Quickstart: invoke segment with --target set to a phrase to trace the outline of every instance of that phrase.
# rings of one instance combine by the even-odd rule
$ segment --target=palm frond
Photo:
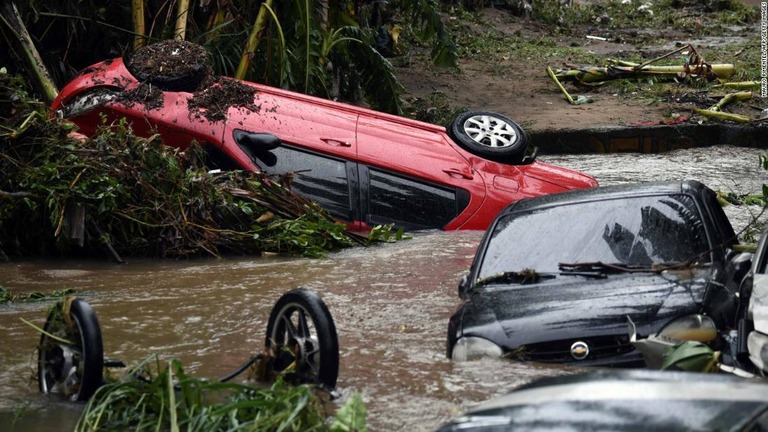
[[[402,10],[410,16],[413,23],[420,25],[418,36],[423,42],[434,38],[433,47],[431,53],[431,58],[436,65],[443,67],[458,67],[458,50],[454,41],[451,35],[446,29],[438,9],[437,5],[434,0],[399,0],[397,2]]]

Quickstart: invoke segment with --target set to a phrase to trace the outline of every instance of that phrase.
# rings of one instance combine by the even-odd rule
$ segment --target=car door
[[[357,113],[339,104],[308,96],[262,86],[258,86],[259,91],[255,95],[255,111],[240,109],[230,109],[224,136],[226,146],[236,146],[235,133],[273,134],[283,142],[278,148],[264,150],[259,157],[252,157],[254,165],[261,171],[283,177],[284,183],[289,185],[293,191],[323,206],[333,217],[352,226],[359,220],[358,201],[358,177],[356,163],[355,133]]]
[[[361,115],[358,121],[357,137],[358,159],[360,163],[360,209],[363,222],[369,225],[391,223],[411,229],[431,228],[456,229],[478,209],[485,197],[485,185],[481,177],[471,166],[468,161],[449,145],[441,127],[391,116]]]

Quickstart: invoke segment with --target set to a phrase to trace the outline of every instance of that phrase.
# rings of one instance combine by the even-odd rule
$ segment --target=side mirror
[[[247,132],[236,128],[233,132],[233,137],[238,146],[255,162],[258,159],[268,166],[274,166],[276,163],[276,156],[270,151],[282,145],[282,141],[277,136],[266,133]]]
[[[465,300],[467,296],[467,291],[469,287],[469,276],[465,274],[466,275],[463,275],[459,283],[458,288],[458,293],[459,297],[463,300]]]
[[[276,136],[268,133],[247,132],[236,128],[233,132],[233,137],[236,143],[243,148],[256,152],[272,150],[278,147],[282,144],[281,140]]]
[[[750,252],[732,252],[727,255],[728,259],[727,266],[727,272],[731,275],[731,279],[727,283],[729,291],[737,293],[742,281],[746,276],[750,270],[752,265],[752,259],[754,254]]]
[[[528,164],[532,163],[536,160],[538,151],[538,147],[534,145],[533,149],[530,154],[525,156],[522,160],[521,164]]]

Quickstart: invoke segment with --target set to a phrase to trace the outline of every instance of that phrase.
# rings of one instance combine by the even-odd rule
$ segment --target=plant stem
[[[133,48],[135,52],[144,45],[145,37],[144,7],[144,0],[132,0],[132,15],[134,27],[134,32],[135,32]]]
[[[177,18],[174,33],[176,40],[185,40],[186,29],[187,25],[187,19],[189,8],[189,0],[179,0],[177,12]]]
[[[58,93],[58,91],[49,74],[36,48],[33,43],[29,34],[13,1],[3,0],[0,4],[0,18],[9,29],[19,42],[29,69],[33,76],[37,79],[37,83],[41,92],[49,104],[54,100]]]
[[[266,26],[266,18],[267,8],[271,8],[272,0],[265,0],[261,5],[259,12],[249,37],[245,51],[244,51],[237,69],[235,73],[235,78],[240,79],[244,79],[249,66],[251,57],[253,56]]]

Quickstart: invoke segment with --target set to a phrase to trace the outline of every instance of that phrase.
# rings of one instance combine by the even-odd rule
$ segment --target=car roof
[[[695,180],[683,180],[681,181],[664,181],[626,184],[576,190],[523,199],[507,206],[499,215],[548,207],[558,205],[562,205],[610,199],[655,195],[675,194],[684,193],[696,195],[705,190],[710,190],[707,186]]]
[[[524,431],[583,430],[586,424],[593,430],[739,430],[759,416],[765,415],[768,404],[768,383],[727,375],[649,370],[603,370],[576,374],[544,378],[517,388],[508,394],[481,404],[441,428],[439,432],[456,431],[494,431],[519,430]]]

